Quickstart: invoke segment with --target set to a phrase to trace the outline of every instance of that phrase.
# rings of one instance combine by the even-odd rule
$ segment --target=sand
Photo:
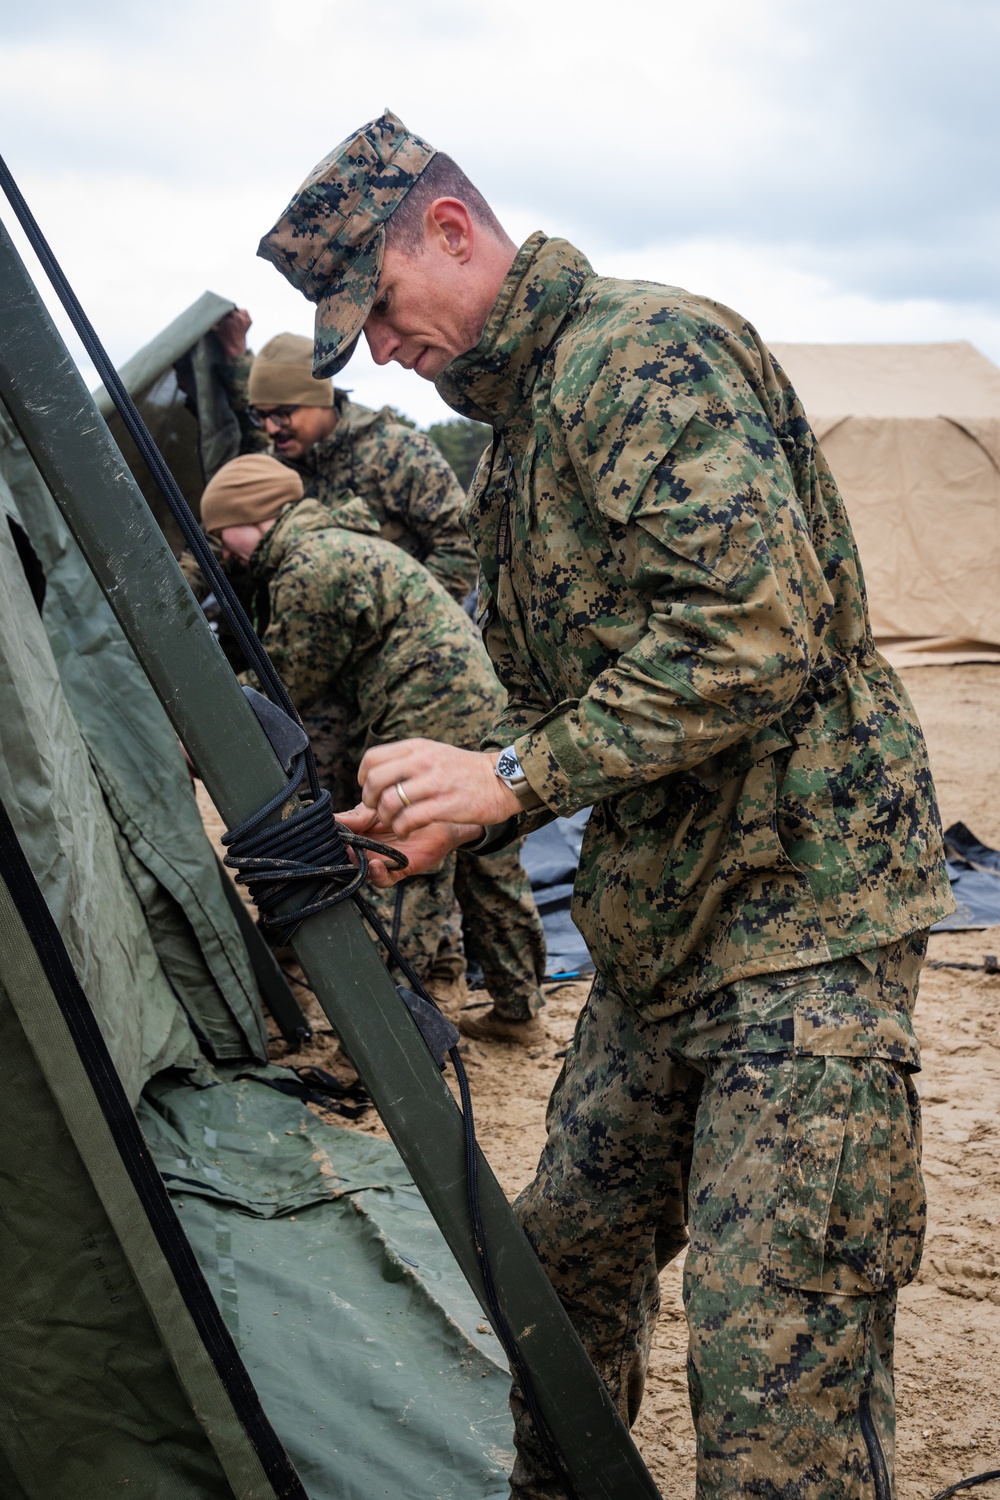
[[[917,1079],[924,1112],[924,1166],[929,1202],[929,1228],[920,1276],[901,1295],[897,1334],[897,1487],[900,1500],[928,1500],[939,1490],[970,1474],[1000,1466],[1000,1087],[1000,978],[980,971],[925,969],[917,1015],[925,1067]],[[904,678],[925,728],[945,826],[960,819],[992,847],[1000,847],[1000,666],[909,669]],[[482,1148],[511,1198],[531,1176],[543,1138],[544,1107],[587,986],[574,985],[550,990],[545,1016],[549,1044],[528,1056],[516,1047],[467,1044],[466,1054]],[[635,1431],[636,1440],[666,1500],[680,1500],[694,1493],[694,1443],[684,1375],[686,1332],[680,1298],[681,1266],[675,1262],[662,1276],[662,1306],[643,1407]],[[984,953],[1000,951],[1000,930],[932,936],[929,959],[981,963]],[[274,1043],[274,1060],[314,1061],[346,1074],[333,1042],[322,1037],[311,1052],[291,1059],[280,1040]],[[356,1127],[384,1135],[378,1118],[371,1113]],[[202,794],[206,825],[217,834],[218,819]],[[985,1497],[1000,1495],[1000,1482],[974,1491]]]

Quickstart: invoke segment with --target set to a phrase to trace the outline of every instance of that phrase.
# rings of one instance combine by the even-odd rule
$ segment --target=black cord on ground
[[[435,1004],[360,892],[368,873],[367,851],[376,852],[399,870],[407,861],[396,851],[350,832],[334,820],[328,792],[320,786],[313,753],[307,745],[293,767],[288,785],[269,803],[223,838],[233,852],[224,862],[235,869],[260,909],[262,926],[277,943],[284,943],[303,919],[347,899],[353,899],[417,994]],[[291,699],[201,529],[5,163],[0,156],[0,185],[138,450],[211,587],[245,657],[269,697],[297,724],[301,722]],[[458,1078],[465,1140],[470,1217],[491,1321],[512,1366],[547,1459],[570,1500],[577,1498],[538,1403],[520,1347],[500,1307],[485,1239],[478,1189],[477,1145],[468,1080],[456,1046],[449,1053]],[[321,890],[306,906],[282,918],[274,911],[300,884],[319,882]],[[298,791],[304,776],[309,780],[308,802],[282,821],[264,828],[264,823]],[[348,844],[356,850],[357,866],[346,856]]]
[[[960,1481],[941,1491],[933,1497],[933,1500],[950,1500],[951,1496],[963,1490],[991,1481],[1000,1480],[1000,1468],[982,1473]]]
[[[925,967],[938,970],[943,969],[950,969],[983,972],[994,974],[1000,973],[1000,966],[996,955],[986,954],[982,964],[963,961],[930,960],[926,962]]]

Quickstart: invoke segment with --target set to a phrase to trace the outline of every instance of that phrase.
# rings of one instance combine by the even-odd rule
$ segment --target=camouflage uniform
[[[297,707],[306,710],[334,684],[348,707],[347,753],[355,768],[370,745],[421,735],[474,749],[495,715],[502,695],[468,617],[421,565],[379,536],[378,522],[363,501],[354,496],[332,509],[308,498],[285,512],[250,559],[255,619],[266,648]],[[472,890],[478,938],[476,952],[497,1007],[512,1018],[535,1013],[542,1002],[538,983],[544,972],[544,937],[516,847],[491,856],[460,855],[461,877],[456,876],[456,856],[450,856],[440,871],[402,882],[395,892],[367,892],[387,926],[398,925],[401,949],[425,980],[439,964],[439,952],[462,955],[454,886]]]
[[[766,1494],[820,1500],[870,1494],[874,1464],[892,1468],[891,1341],[895,1290],[914,1273],[923,1218],[915,1098],[906,1073],[918,1062],[909,1022],[923,941],[915,935],[952,909],[924,740],[902,686],[873,648],[858,560],[843,505],[795,394],[750,327],[727,309],[671,288],[601,279],[569,244],[535,234],[519,252],[476,348],[444,370],[437,388],[458,412],[493,423],[498,438],[474,481],[465,517],[481,560],[484,639],[509,700],[487,743],[512,744],[547,811],[521,816],[520,829],[593,803],[572,908],[600,973],[555,1094],[539,1174],[519,1202],[522,1220],[626,1418],[636,1415],[656,1306],[656,1270],[692,1235],[685,1280],[700,1495]],[[525,1498],[557,1494],[517,1406],[520,1454],[513,1492]]]
[[[465,495],[451,467],[431,439],[400,422],[388,406],[374,413],[338,390],[334,393],[337,424],[330,437],[315,444],[299,461],[284,460],[301,475],[306,494],[333,508],[348,493],[363,498],[380,523],[380,534],[419,560],[460,604],[475,586],[477,566],[474,550],[459,518]],[[337,808],[353,806],[359,795],[354,770],[345,751],[348,722],[347,706],[337,695],[325,695],[302,717],[315,753],[321,780],[330,790]],[[266,433],[249,425],[247,389],[253,357],[248,354],[225,364],[223,375],[230,403],[242,426],[244,451],[271,448]],[[456,972],[461,968],[461,940],[454,949]]]
[[[517,254],[476,347],[442,372],[437,388],[453,408],[496,429],[464,513],[481,565],[484,640],[509,699],[487,742],[513,746],[545,810],[515,820],[520,830],[592,804],[573,909],[600,974],[552,1100],[548,1143],[519,1213],[625,1417],[637,1410],[656,1303],[656,1271],[692,1234],[685,1279],[700,1495],[836,1500],[891,1492],[893,1298],[918,1261],[923,1211],[911,1022],[924,929],[952,909],[925,746],[905,692],[872,643],[861,571],[844,507],[796,396],[751,327],[727,309],[671,288],[598,278],[571,245],[534,234]],[[314,169],[258,249],[317,306],[313,374],[334,374],[348,359],[376,297],[388,218],[433,157],[433,149],[388,112],[354,134]],[[523,1498],[557,1494],[515,1398],[519,1456],[512,1489]]]
[[[873,1464],[894,1470],[893,1327],[897,1293],[919,1266],[925,1219],[918,1098],[910,1077],[919,1057],[909,1017],[927,937],[922,933],[862,956],[726,985],[703,1004],[665,1020],[649,1021],[599,979],[581,1019],[547,1112],[548,1138],[537,1176],[515,1207],[623,1416],[631,1422],[638,1412],[659,1300],[657,1272],[689,1242],[683,1298],[690,1330],[688,1380],[698,1442],[698,1497],[728,1500],[751,1493],[797,1500],[836,1500],[872,1494]],[[515,1397],[523,1438],[513,1493],[561,1500]]]
[[[299,461],[280,459],[300,472],[307,496],[334,507],[347,493],[362,497],[379,521],[381,535],[418,559],[460,604],[475,587],[477,564],[474,550],[460,519],[465,494],[451,467],[431,438],[403,424],[388,406],[376,412],[350,400],[344,391],[335,391],[336,426],[330,437],[315,444]],[[227,394],[244,430],[243,450],[271,447],[263,431],[246,426],[247,386],[252,359],[248,356],[228,363],[225,372]]]

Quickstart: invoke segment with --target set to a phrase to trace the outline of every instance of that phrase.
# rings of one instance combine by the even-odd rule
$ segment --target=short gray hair
[[[474,222],[500,238],[504,237],[503,229],[486,200],[450,156],[438,151],[413,186],[385,222],[386,244],[404,254],[419,253],[424,241],[426,212],[431,203],[441,198],[455,198],[464,203]]]

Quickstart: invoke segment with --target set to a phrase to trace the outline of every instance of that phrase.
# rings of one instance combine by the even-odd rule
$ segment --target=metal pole
[[[278,961],[262,935],[228,873],[220,861],[218,868],[224,894],[242,935],[259,994],[287,1043],[298,1046],[308,1043],[312,1036],[311,1027]]]
[[[277,760],[4,228],[0,224],[0,395],[221,815],[231,827],[249,817],[282,788],[285,779]],[[422,1195],[482,1306],[485,1302],[469,1217],[461,1115],[353,906],[345,903],[303,922],[292,946],[326,1015],[336,1030]],[[484,1158],[479,1157],[482,1211],[501,1304],[520,1341],[542,1410],[582,1500],[658,1500],[658,1491]]]

